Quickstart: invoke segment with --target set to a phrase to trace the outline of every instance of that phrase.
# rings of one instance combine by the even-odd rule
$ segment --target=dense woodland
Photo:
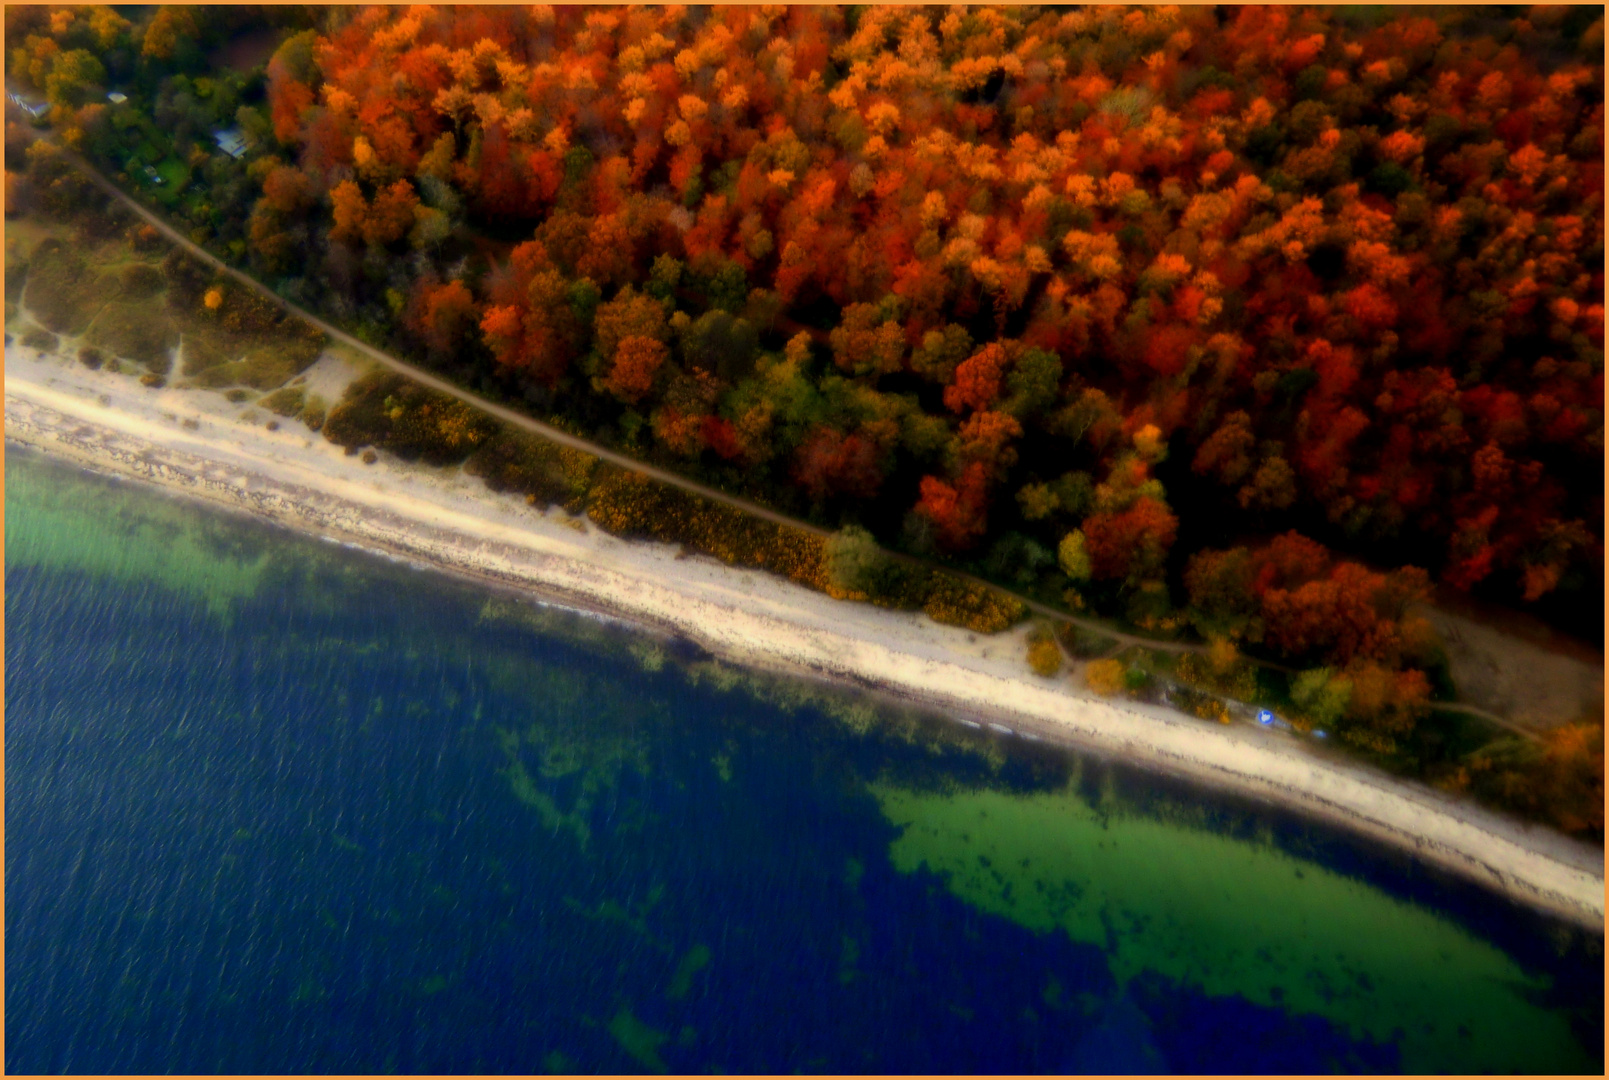
[[[875,599],[909,587],[876,546],[944,560],[1053,605],[1216,643],[1228,679],[1240,650],[1302,670],[1289,689],[1296,712],[1378,755],[1430,753],[1415,735],[1437,693],[1438,642],[1413,607],[1439,585],[1532,613],[1601,642],[1603,585],[1603,33],[1601,8],[1105,8],[544,7],[158,8],[7,8],[8,79],[54,105],[48,124],[222,255],[367,339],[579,433],[837,529],[835,587]],[[1520,763],[1473,758],[1443,772],[1451,786],[1507,787],[1510,802],[1602,778],[1601,717],[1570,728]],[[476,441],[432,423],[411,443],[390,429],[418,419],[392,385],[330,417],[337,438],[463,460]],[[472,467],[518,489],[523,448],[501,441]],[[240,161],[219,152],[212,132],[238,127],[251,147]],[[7,191],[44,158],[16,153],[8,130]]]

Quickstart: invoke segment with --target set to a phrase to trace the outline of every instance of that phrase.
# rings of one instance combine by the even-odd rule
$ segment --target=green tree
[[[928,331],[924,336],[922,342],[911,354],[911,368],[930,381],[943,385],[952,382],[956,367],[973,352],[973,341],[966,329],[958,325],[951,324],[940,330]]]
[[[1353,683],[1330,667],[1322,667],[1301,672],[1291,683],[1291,698],[1303,715],[1316,723],[1327,727],[1332,726],[1346,716],[1351,702]]]
[[[64,107],[77,107],[98,94],[106,80],[106,70],[98,58],[83,48],[57,53],[45,86],[46,95],[52,104]]]
[[[1258,602],[1252,591],[1253,579],[1253,561],[1250,553],[1244,546],[1231,549],[1202,551],[1190,559],[1185,576],[1185,584],[1190,597],[1189,618],[1204,635],[1240,639],[1258,640],[1261,636]]]
[[[734,382],[744,377],[752,370],[759,337],[747,320],[736,317],[724,310],[713,310],[692,321],[683,332],[680,339],[682,354],[688,364],[712,373],[729,382]]]
[[[1018,490],[1017,498],[1023,517],[1029,521],[1037,521],[1048,517],[1060,508],[1060,502],[1052,486],[1042,483],[1030,483]]]
[[[1075,529],[1064,537],[1058,548],[1058,564],[1073,582],[1083,582],[1088,580],[1092,573],[1091,561],[1086,549],[1086,541],[1083,531]]]
[[[1038,348],[1028,348],[1018,358],[1006,379],[1007,398],[1001,407],[1021,420],[1043,411],[1056,401],[1063,370],[1062,362],[1059,356]]]
[[[870,532],[859,526],[849,525],[840,530],[827,540],[823,553],[831,582],[842,589],[870,594],[877,591],[890,560]]]
[[[741,264],[734,261],[726,261],[718,270],[705,280],[703,290],[712,308],[734,315],[742,312],[748,299],[749,287],[746,273]]]

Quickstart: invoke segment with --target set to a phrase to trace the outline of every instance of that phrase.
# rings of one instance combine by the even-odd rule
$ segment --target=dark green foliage
[[[581,278],[570,283],[568,289],[568,298],[571,309],[579,323],[584,326],[590,325],[601,299],[601,295],[596,284],[588,278]]]
[[[1092,506],[1094,497],[1094,479],[1089,473],[1080,471],[1071,471],[1059,478],[1052,486],[1063,512],[1075,518],[1082,518]]]
[[[743,311],[749,290],[747,276],[742,266],[734,261],[728,261],[702,283],[704,292],[710,307],[735,315]]]
[[[1009,396],[1003,406],[1004,410],[1020,418],[1035,414],[1054,404],[1057,398],[1063,367],[1061,358],[1054,354],[1037,348],[1029,348],[1019,357],[1006,379],[1006,389]]]
[[[736,382],[753,370],[759,337],[748,322],[723,310],[714,310],[706,313],[692,322],[680,336],[680,346],[684,360],[691,366],[710,372],[729,382]]]
[[[643,291],[662,301],[671,301],[682,278],[684,266],[680,260],[668,254],[659,254],[653,261],[649,280]]]
[[[1293,403],[1298,402],[1305,393],[1318,383],[1320,377],[1311,369],[1303,367],[1289,370],[1281,375],[1276,385],[1276,395],[1282,402]]]
[[[492,491],[510,491],[525,495],[532,504],[544,506],[569,501],[573,492],[556,444],[518,430],[503,428],[465,462],[465,472],[482,478]]]
[[[1249,132],[1243,149],[1246,156],[1264,167],[1271,166],[1278,156],[1286,138],[1285,130],[1279,124],[1268,124]]]
[[[826,567],[832,585],[845,592],[864,594],[869,601],[880,606],[906,610],[918,609],[925,605],[932,590],[933,573],[925,567],[899,559],[882,549],[868,531],[856,526],[848,526],[827,540],[824,551]]]
[[[946,384],[952,380],[957,366],[973,352],[973,341],[967,330],[962,326],[951,324],[941,330],[929,331],[911,355],[910,363],[913,370],[935,383]]]
[[[1045,574],[1056,570],[1057,558],[1054,552],[1021,533],[1011,532],[1002,536],[991,547],[983,562],[984,573],[989,578],[1019,589],[1033,590]]]
[[[1323,64],[1313,64],[1305,68],[1298,74],[1293,86],[1294,96],[1299,100],[1305,101],[1318,98],[1322,91],[1329,71]]]
[[[1413,178],[1408,172],[1395,162],[1386,161],[1379,164],[1368,175],[1367,186],[1370,191],[1392,198],[1413,187]]]
[[[1130,623],[1155,632],[1174,609],[1165,582],[1153,580],[1140,583],[1129,595],[1125,607],[1125,616]]]
[[[566,185],[579,185],[589,174],[595,162],[594,156],[586,146],[574,145],[567,150],[563,159],[565,181]]]
[[[341,402],[329,409],[323,429],[326,439],[352,450],[369,444],[387,450],[406,460],[421,459],[434,466],[461,463],[498,432],[497,422],[450,396],[418,386],[399,375],[383,370],[361,376],[349,386]]]

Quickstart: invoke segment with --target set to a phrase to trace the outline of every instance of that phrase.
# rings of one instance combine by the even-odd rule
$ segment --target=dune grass
[[[76,335],[84,333],[107,302],[118,295],[119,286],[116,280],[91,268],[82,256],[64,241],[53,238],[38,243],[28,264],[27,279],[22,299],[29,312],[47,329],[63,334]]]

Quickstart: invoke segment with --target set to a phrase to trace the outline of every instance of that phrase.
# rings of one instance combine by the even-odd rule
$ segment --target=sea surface
[[[229,514],[7,447],[5,500],[5,1067],[27,1073],[1044,1072],[1603,1072],[1603,941],[1301,818],[1120,765],[832,689],[726,666],[686,645]]]

